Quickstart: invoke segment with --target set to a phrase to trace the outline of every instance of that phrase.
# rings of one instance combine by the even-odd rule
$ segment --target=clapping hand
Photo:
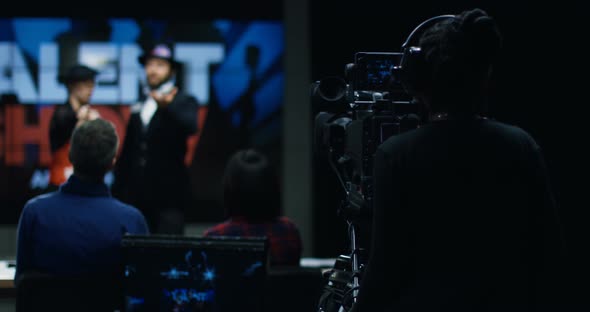
[[[155,91],[150,92],[151,97],[155,100],[158,105],[159,108],[163,108],[168,106],[173,100],[178,91],[178,87],[174,87],[171,91],[165,94],[161,94]]]
[[[77,126],[78,126],[87,121],[93,120],[99,118],[100,118],[100,114],[96,109],[92,109],[89,105],[82,105],[77,112],[77,117],[78,121],[76,125]]]

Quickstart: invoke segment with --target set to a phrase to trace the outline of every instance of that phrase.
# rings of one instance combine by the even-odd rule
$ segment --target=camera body
[[[404,90],[395,73],[395,67],[399,65],[402,54],[395,52],[356,52],[353,63],[345,66],[345,78],[335,77],[328,77],[312,84],[312,102],[316,111],[314,134],[314,146],[317,156],[329,160],[345,189],[348,197],[339,212],[347,220],[367,219],[371,213],[373,157],[377,147],[390,137],[419,126],[419,107]]]
[[[338,210],[338,215],[346,220],[349,226],[350,244],[350,255],[341,255],[327,277],[327,283],[319,305],[319,312],[339,311],[340,307],[350,307],[355,300],[364,268],[365,256],[369,252],[373,195],[373,175],[374,155],[379,145],[391,137],[418,127],[420,123],[420,108],[406,92],[396,74],[402,57],[402,53],[378,52],[357,52],[353,63],[345,65],[345,77],[328,77],[311,84],[312,105],[316,114],[314,123],[314,156],[321,161],[327,160],[336,175],[346,194]]]

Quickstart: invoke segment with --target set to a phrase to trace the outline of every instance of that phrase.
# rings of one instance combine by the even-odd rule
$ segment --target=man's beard
[[[168,76],[159,82],[154,84],[152,84],[148,79],[148,85],[150,89],[151,90],[155,90],[159,88],[161,86],[166,83],[170,80],[172,79],[172,75],[170,75]]]

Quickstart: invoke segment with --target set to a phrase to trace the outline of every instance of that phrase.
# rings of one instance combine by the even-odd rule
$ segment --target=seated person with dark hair
[[[233,155],[226,166],[223,184],[224,188],[223,192],[225,212],[228,218],[226,221],[206,230],[203,236],[267,236],[270,243],[270,265],[299,265],[302,251],[302,242],[298,228],[289,218],[280,215],[281,198],[278,180],[274,169],[265,155],[253,149],[239,151]]]
[[[143,215],[133,206],[127,205],[112,197],[104,179],[105,173],[112,168],[115,162],[119,140],[113,124],[101,118],[85,122],[75,128],[70,141],[69,159],[73,165],[73,173],[64,184],[60,186],[58,191],[38,196],[28,201],[21,214],[18,226],[17,259],[15,281],[17,285],[22,274],[28,271],[40,272],[58,276],[68,276],[92,274],[117,274],[120,264],[120,249],[121,239],[124,234],[145,234],[149,232]]]

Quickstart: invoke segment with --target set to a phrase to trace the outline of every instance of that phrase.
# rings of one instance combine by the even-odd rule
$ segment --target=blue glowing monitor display
[[[267,240],[263,238],[207,238],[154,235],[152,236],[129,236],[123,239],[124,287],[124,311],[160,311],[164,312],[183,311],[221,312],[226,311],[259,311],[263,308],[264,290],[268,266],[268,253]]]

